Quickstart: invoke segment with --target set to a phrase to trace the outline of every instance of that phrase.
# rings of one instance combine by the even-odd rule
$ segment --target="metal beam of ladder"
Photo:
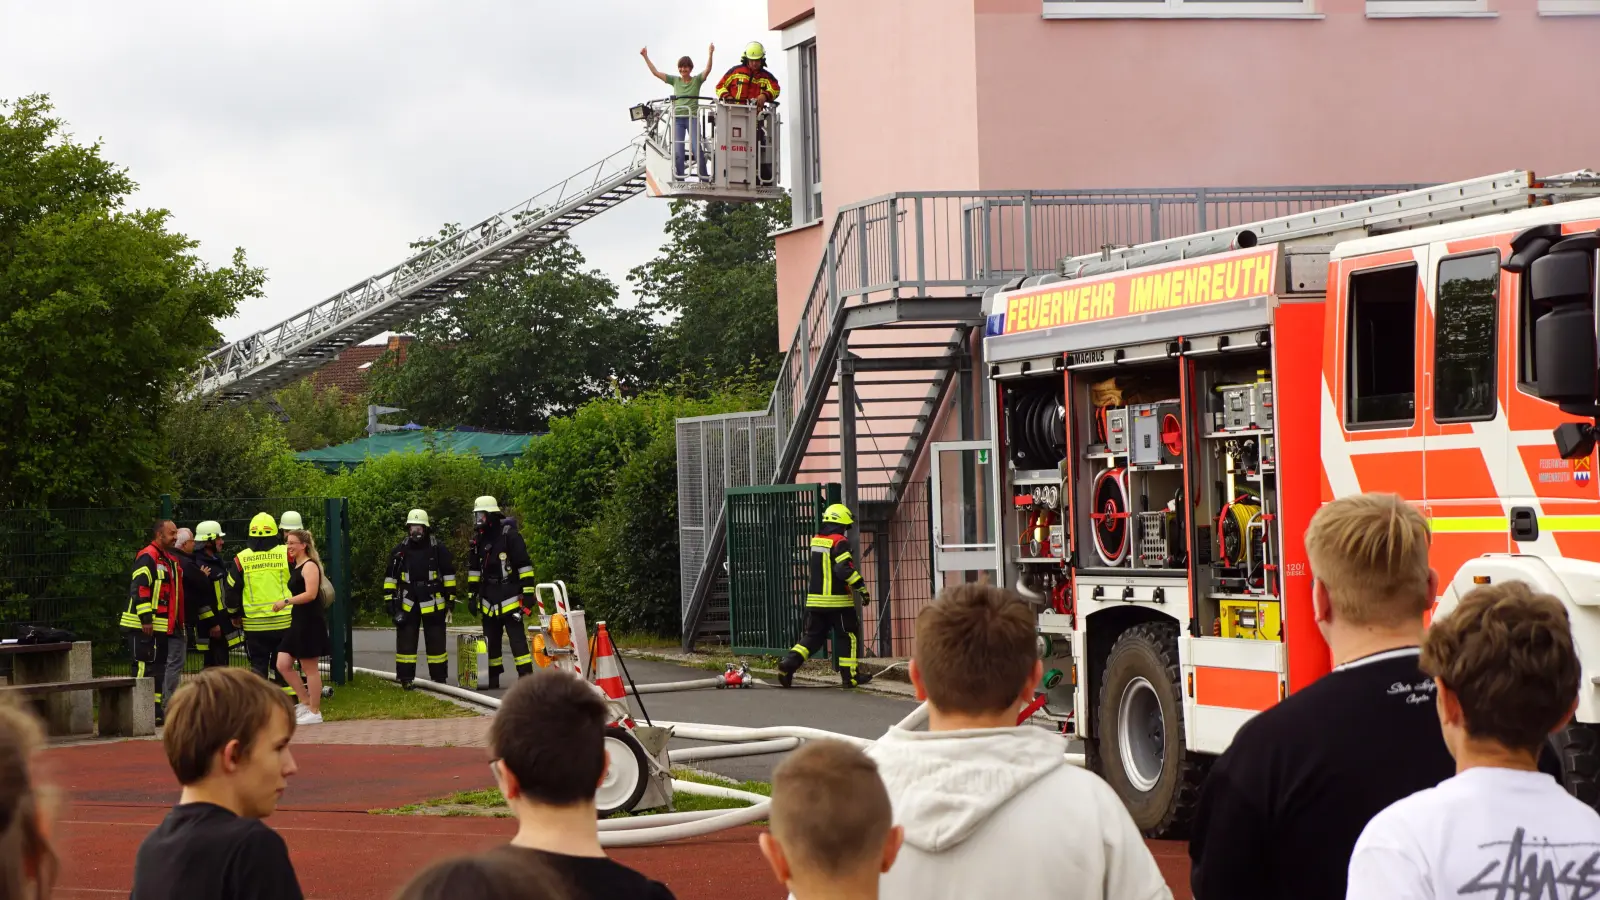
[[[346,348],[403,325],[471,283],[506,268],[556,240],[575,227],[645,191],[643,142],[638,140],[524,202],[455,233],[392,268],[359,283],[282,322],[211,352],[193,377],[193,394],[238,401],[271,391],[327,363]]]

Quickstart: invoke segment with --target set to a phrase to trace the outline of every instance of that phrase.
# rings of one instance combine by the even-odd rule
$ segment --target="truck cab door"
[[[934,568],[940,575],[940,585],[965,581],[983,572],[991,573],[990,583],[998,584],[1002,563],[999,539],[1000,527],[998,508],[994,500],[997,460],[992,441],[932,442],[931,488]]]
[[[1424,427],[1426,513],[1435,536],[1431,562],[1445,584],[1468,559],[1487,553],[1503,553],[1509,549],[1510,525],[1501,493],[1507,482],[1507,457],[1510,447],[1503,401],[1506,378],[1503,339],[1511,305],[1504,296],[1500,250],[1477,243],[1475,248],[1435,244],[1429,269],[1427,321],[1424,335],[1425,384]]]

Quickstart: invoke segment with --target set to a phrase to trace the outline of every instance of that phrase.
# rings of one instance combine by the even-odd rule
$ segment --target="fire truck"
[[[1330,656],[1312,614],[1312,579],[1301,537],[1322,502],[1361,492],[1395,492],[1418,506],[1432,524],[1432,563],[1442,583],[1433,616],[1474,585],[1518,578],[1566,602],[1585,670],[1575,725],[1557,737],[1572,792],[1594,803],[1600,784],[1600,491],[1594,460],[1597,401],[1596,258],[1600,240],[1600,175],[1587,170],[1547,179],[1516,171],[1066,260],[1055,274],[1012,283],[985,296],[983,352],[992,393],[985,399],[994,443],[972,453],[971,441],[935,446],[935,452],[969,453],[960,466],[936,457],[935,471],[964,471],[969,522],[992,523],[996,578],[1038,606],[1038,650],[1045,663],[1042,715],[1084,743],[1086,761],[1114,787],[1148,837],[1182,836],[1209,764],[1248,719],[1330,671]]]

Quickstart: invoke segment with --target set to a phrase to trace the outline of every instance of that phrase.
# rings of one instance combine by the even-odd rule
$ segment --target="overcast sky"
[[[105,156],[128,169],[140,188],[133,205],[170,209],[174,228],[201,242],[201,257],[222,266],[239,245],[267,274],[266,298],[249,304],[221,327],[230,340],[270,325],[406,258],[408,243],[451,221],[470,224],[511,206],[623,147],[638,133],[627,107],[668,92],[648,74],[638,52],[645,45],[663,72],[685,53],[703,68],[707,43],[717,44],[713,77],[735,63],[748,40],[762,40],[781,84],[787,73],[775,35],[766,31],[764,0],[587,0],[246,0],[0,0],[0,98],[47,92],[78,140],[103,139]],[[572,232],[589,264],[609,274],[626,296],[625,272],[652,257],[660,245],[669,202],[640,196]]]

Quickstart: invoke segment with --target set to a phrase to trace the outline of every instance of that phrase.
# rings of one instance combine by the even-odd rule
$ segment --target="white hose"
[[[633,816],[615,819],[604,819],[597,821],[600,832],[635,830],[667,826],[684,822],[698,821],[724,815],[729,811],[725,809],[714,809],[683,812]]]
[[[785,752],[797,748],[801,742],[799,738],[790,737],[726,746],[696,747],[671,750],[668,755],[671,763],[675,764],[706,760],[760,755]]]
[[[805,727],[793,726],[758,727],[752,728],[679,723],[655,719],[654,724],[659,727],[673,728],[673,736],[683,739],[735,743],[790,737],[806,740],[830,739],[843,741],[864,749],[875,743],[868,739]]]
[[[762,802],[747,808],[728,811],[721,815],[697,821],[664,826],[660,828],[642,828],[620,832],[606,831],[599,835],[602,848],[646,846],[677,840],[701,836],[752,823],[768,817],[771,801],[762,797]],[[682,782],[674,782],[681,786]]]
[[[645,694],[709,688],[719,688],[726,685],[724,678],[720,677],[709,678],[677,682],[651,683],[625,686],[625,692],[631,694]]]
[[[497,709],[500,707],[500,699],[448,684],[423,680],[417,680],[412,683],[420,688]],[[397,681],[397,676],[393,673],[361,667],[353,667],[353,672],[379,678],[390,681]]]
[[[696,782],[673,779],[673,790],[685,793],[702,796],[730,799],[744,800],[753,804],[767,801],[771,799],[763,795],[724,785],[707,784]]]

